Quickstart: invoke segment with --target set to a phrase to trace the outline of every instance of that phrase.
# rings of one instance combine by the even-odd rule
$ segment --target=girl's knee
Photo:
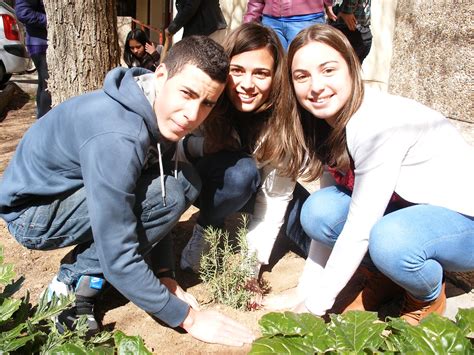
[[[225,183],[229,185],[234,186],[236,190],[243,192],[248,191],[252,193],[256,192],[260,183],[260,174],[255,162],[253,158],[249,157],[241,158],[233,167],[228,168],[225,174]]]
[[[306,233],[313,239],[326,244],[333,244],[339,235],[347,218],[348,208],[350,201],[350,197],[341,194],[336,187],[332,186],[318,191],[309,196],[303,205],[301,212],[301,224]]]
[[[385,217],[375,224],[370,233],[369,242],[369,251],[371,258],[376,266],[383,269],[382,265],[392,265],[391,267],[402,264],[403,256],[408,254],[412,248],[410,246],[409,240],[416,236],[407,236],[403,226]]]

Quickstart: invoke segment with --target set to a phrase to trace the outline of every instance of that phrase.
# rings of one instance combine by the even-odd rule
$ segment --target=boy
[[[106,280],[132,302],[172,327],[180,326],[200,340],[238,346],[253,341],[253,336],[246,328],[217,312],[200,311],[195,299],[179,287],[174,279],[171,242],[167,236],[181,215],[200,193],[200,179],[190,166],[182,166],[172,174],[170,157],[173,153],[175,142],[201,124],[214,106],[224,88],[230,62],[220,46],[206,37],[192,36],[174,45],[166,59],[153,74],[141,68],[117,68],[108,73],[102,89],[67,100],[49,112],[26,132],[0,183],[0,215],[7,222],[9,231],[22,245],[32,249],[49,250],[76,244],[74,264],[63,264],[48,289],[49,293],[65,294],[75,292],[76,306],[59,316],[57,326],[72,328],[79,315],[87,314],[90,333],[97,332],[98,326],[93,313],[94,302]]]

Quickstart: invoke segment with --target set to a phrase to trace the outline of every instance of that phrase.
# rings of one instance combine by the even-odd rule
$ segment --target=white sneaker
[[[55,295],[59,297],[62,296],[67,296],[73,293],[72,287],[67,285],[64,283],[58,280],[57,275],[56,275],[49,284],[46,291],[47,291],[47,300],[49,303],[52,299],[54,293]]]
[[[198,224],[196,224],[193,229],[193,232],[192,236],[183,250],[181,256],[180,262],[180,266],[182,270],[191,269],[194,273],[199,273],[201,255],[209,250],[209,246],[208,242],[204,238],[204,228]]]

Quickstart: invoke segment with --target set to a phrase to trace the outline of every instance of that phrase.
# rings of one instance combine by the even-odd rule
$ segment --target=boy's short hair
[[[168,77],[171,78],[183,69],[186,64],[194,65],[208,75],[212,79],[222,83],[226,83],[229,69],[230,61],[228,57],[225,53],[222,46],[206,36],[194,36],[185,37],[185,38],[173,45],[163,62],[168,70]]]

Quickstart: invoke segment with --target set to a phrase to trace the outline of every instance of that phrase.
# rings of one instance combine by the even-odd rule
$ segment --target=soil
[[[250,345],[238,348],[203,343],[194,339],[189,335],[180,330],[170,328],[154,320],[146,313],[111,288],[105,292],[99,301],[96,310],[98,317],[106,330],[120,330],[129,335],[139,335],[143,338],[148,349],[155,353],[165,354],[172,353],[218,353],[233,354],[248,353]],[[69,257],[70,248],[51,251],[35,251],[24,248],[9,234],[4,222],[0,219],[0,243],[4,248],[5,263],[14,263],[17,278],[24,277],[23,286],[17,297],[23,296],[29,289],[31,302],[35,304],[38,297],[56,273],[61,262]],[[35,101],[19,88],[9,106],[5,116],[0,118],[0,177],[12,156],[19,141],[24,133],[35,121]],[[270,264],[263,273],[263,277],[271,287],[270,293],[278,293],[295,286],[305,261],[292,251],[292,245],[280,238]],[[251,329],[258,335],[258,320],[266,311],[262,310],[252,311],[237,311],[225,306],[210,303],[205,289],[196,275],[180,271],[177,266],[177,279],[181,286],[196,297],[203,307],[216,309],[240,322]],[[183,216],[174,229],[176,261],[179,256],[191,234],[198,210],[192,206]],[[229,225],[234,225],[239,216],[232,216],[229,221]]]

